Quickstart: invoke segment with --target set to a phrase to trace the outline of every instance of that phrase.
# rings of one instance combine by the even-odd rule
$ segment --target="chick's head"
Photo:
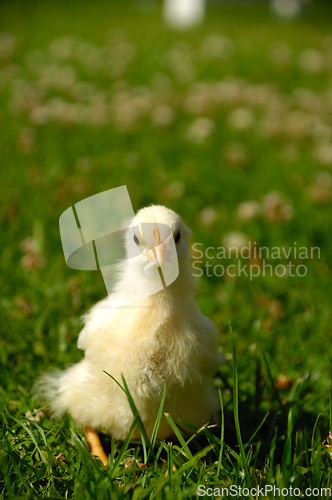
[[[176,259],[178,263],[180,274],[182,268],[189,265],[189,241],[191,232],[183,222],[179,215],[164,206],[153,205],[142,209],[137,213],[130,226],[127,232],[125,245],[128,260],[135,256],[135,264],[140,266],[140,271],[148,276],[156,267],[164,270],[173,266]]]

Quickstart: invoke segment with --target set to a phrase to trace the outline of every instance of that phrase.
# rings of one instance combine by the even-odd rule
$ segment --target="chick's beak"
[[[170,261],[170,257],[173,253],[168,247],[166,243],[164,242],[159,245],[146,252],[145,255],[148,257],[149,261],[153,262],[160,268],[164,261]]]
[[[159,269],[164,261],[170,261],[170,256],[174,253],[170,249],[166,241],[161,241],[160,233],[157,223],[154,230],[153,239],[153,245],[149,251],[145,252],[145,254],[148,258],[150,262],[152,262],[156,264]]]

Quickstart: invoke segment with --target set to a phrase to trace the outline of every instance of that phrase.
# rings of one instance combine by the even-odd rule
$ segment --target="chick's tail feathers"
[[[63,376],[63,371],[56,369],[54,369],[42,374],[37,380],[34,385],[32,391],[34,395],[42,401],[47,402],[50,406],[52,412],[55,416],[59,416],[66,412],[66,408],[62,407],[60,403],[61,399],[60,395],[61,393],[61,380]]]

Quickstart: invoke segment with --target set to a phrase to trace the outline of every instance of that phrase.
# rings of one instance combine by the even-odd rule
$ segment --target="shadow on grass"
[[[256,455],[255,468],[260,470],[264,469],[271,451],[271,444],[275,438],[275,446],[273,452],[273,459],[275,467],[283,462],[290,422],[290,410],[292,417],[291,448],[297,447],[296,452],[297,456],[301,455],[314,441],[322,442],[328,436],[329,428],[329,423],[326,418],[321,418],[312,412],[306,411],[296,403],[288,403],[282,404],[276,409],[271,410],[267,413],[260,409],[250,409],[251,405],[249,398],[244,402],[239,403],[239,418],[242,441],[247,452],[251,448]],[[193,455],[201,451],[211,444],[211,434],[220,440],[222,428],[221,424],[222,418],[220,413],[218,422],[213,423],[208,428],[208,432],[203,431],[196,435],[189,445],[191,451]],[[224,409],[224,444],[229,448],[240,454],[233,409]],[[133,454],[139,461],[143,462],[143,456],[140,442],[131,442],[129,447],[133,450]],[[100,436],[104,449],[108,455],[111,451],[111,437],[101,432]],[[210,451],[206,456],[206,462],[211,463],[216,460],[216,452]],[[176,437],[171,436],[168,441],[177,446],[182,446]],[[185,440],[190,437],[183,425],[179,425]],[[164,448],[159,456],[161,461],[167,461],[167,454]],[[122,443],[118,443],[120,448]]]

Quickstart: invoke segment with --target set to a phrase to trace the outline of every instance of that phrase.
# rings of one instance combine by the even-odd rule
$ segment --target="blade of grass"
[[[155,461],[154,465],[155,471],[157,468],[157,463],[159,459],[160,455],[162,451],[165,447],[166,444],[165,441],[162,441],[159,445],[159,447],[157,452],[155,456]]]
[[[180,419],[178,419],[179,422],[185,426],[197,432],[198,433],[200,432],[201,428],[198,427],[193,424],[190,423],[182,420]]]
[[[88,461],[86,462],[90,461],[91,456],[88,450],[79,437],[74,431],[73,429],[70,429],[73,440],[75,442],[78,447],[82,457],[83,459],[83,457]],[[84,466],[86,465],[85,462],[85,460],[82,460]]]
[[[312,434],[311,445],[311,460],[313,460],[314,452],[314,448],[315,448],[314,444],[314,440],[316,429],[318,422],[319,419],[321,415],[321,413],[319,413],[316,419],[313,430]]]
[[[151,438],[151,441],[148,456],[148,462],[154,449],[155,444],[156,442],[159,429],[163,412],[163,410],[166,394],[166,383],[165,381],[163,391],[159,408],[157,416],[153,430]]]
[[[173,484],[178,477],[182,476],[185,471],[198,463],[200,459],[207,455],[207,453],[214,447],[210,445],[205,448],[201,451],[194,455],[192,459],[187,462],[180,468],[173,472],[172,476]],[[140,500],[149,497],[150,500],[152,500],[157,497],[160,498],[160,494],[161,490],[165,484],[169,482],[169,476],[166,476],[159,482],[157,488],[154,482],[147,487],[144,492],[140,498]]]
[[[5,434],[5,432],[3,436],[6,446],[7,446],[8,454],[11,460],[14,469],[17,475],[24,486],[26,490],[29,495],[33,495],[34,491],[28,483],[27,483],[22,475],[20,470],[16,462],[15,454],[13,453],[11,449],[10,444]]]
[[[188,459],[191,459],[193,456],[181,433],[172,418],[168,413],[165,413],[165,416],[172,429],[174,433],[178,439],[182,447],[186,454]]]
[[[221,445],[221,440],[215,436],[210,433],[209,432],[205,427],[198,428],[192,424],[189,423],[180,419],[178,419],[181,424],[188,427],[192,429],[196,429],[196,431],[186,442],[187,445],[191,440],[195,438],[195,436],[201,432],[207,432],[213,439],[213,441],[219,445]],[[237,453],[233,450],[225,443],[224,442],[224,447],[230,455],[234,457],[235,458],[238,462],[240,458],[238,453]],[[211,447],[213,448],[215,445],[212,444]]]
[[[28,433],[38,452],[42,460],[46,466],[47,467],[48,466],[48,462],[44,455],[41,451],[39,446],[34,435],[29,427],[18,419],[16,417],[12,416],[11,418],[18,424],[23,427],[26,432]]]
[[[144,458],[144,462],[147,463],[148,454],[147,451],[147,447],[151,448],[151,445],[143,424],[135,404],[130,392],[123,374],[121,374],[122,380],[124,387],[125,392],[127,396],[128,400],[129,403],[135,419],[137,418],[137,424],[139,428],[141,434],[143,450]],[[154,453],[152,450],[152,454]]]
[[[218,388],[219,396],[221,411],[221,415],[222,419],[221,424],[221,436],[220,440],[221,442],[220,446],[218,462],[217,473],[216,477],[219,478],[219,474],[221,469],[221,465],[223,452],[224,440],[224,412],[222,396],[220,388]]]
[[[332,432],[332,391],[330,391],[329,397],[329,401],[330,417],[330,432]]]
[[[123,374],[121,374],[123,386],[119,383],[117,379],[107,372],[105,370],[104,373],[111,377],[114,382],[124,391],[126,395],[134,417],[140,430],[144,457],[144,462],[147,463],[148,459],[148,455],[147,448],[151,449],[151,445],[140,416],[130,392],[127,384]],[[154,453],[152,449],[150,455]]]
[[[289,408],[287,426],[287,436],[283,453],[282,462],[282,467],[285,476],[287,476],[287,485],[291,475],[291,470],[292,460],[291,456],[292,452],[292,442],[293,420],[293,415],[292,408]]]
[[[121,461],[127,450],[131,439],[132,434],[137,423],[137,418],[134,418],[134,420],[128,433],[127,437],[122,446],[118,456],[117,457],[112,468],[111,479],[113,479],[117,472],[117,470],[121,462]]]
[[[55,467],[54,458],[51,452],[50,448],[47,443],[45,434],[43,429],[39,426],[37,422],[33,421],[31,423],[36,427],[40,434],[42,438],[45,445],[46,451],[47,452],[51,468],[51,472],[55,471]]]
[[[168,477],[170,485],[172,485],[173,466],[173,448],[172,443],[169,443],[168,446]]]
[[[238,394],[238,379],[237,366],[236,353],[233,338],[232,329],[230,324],[230,333],[232,346],[233,360],[233,387],[234,409],[234,415],[235,425],[238,443],[240,451],[240,455],[242,460],[242,464],[245,471],[245,474],[250,485],[250,476],[249,471],[247,465],[246,455],[245,454],[241,435],[239,419]]]
[[[115,377],[108,373],[107,371],[103,370],[105,374],[106,374],[121,388],[123,392],[126,392],[124,388]]]
[[[261,422],[249,440],[244,447],[247,448],[251,443],[258,432],[264,423],[268,416],[269,416],[270,412],[267,412],[267,413],[263,418]]]
[[[269,379],[272,387],[273,393],[278,402],[280,407],[282,406],[282,403],[278,392],[275,386],[272,375],[270,369],[266,354],[264,350],[262,350],[264,359],[267,369]]]

